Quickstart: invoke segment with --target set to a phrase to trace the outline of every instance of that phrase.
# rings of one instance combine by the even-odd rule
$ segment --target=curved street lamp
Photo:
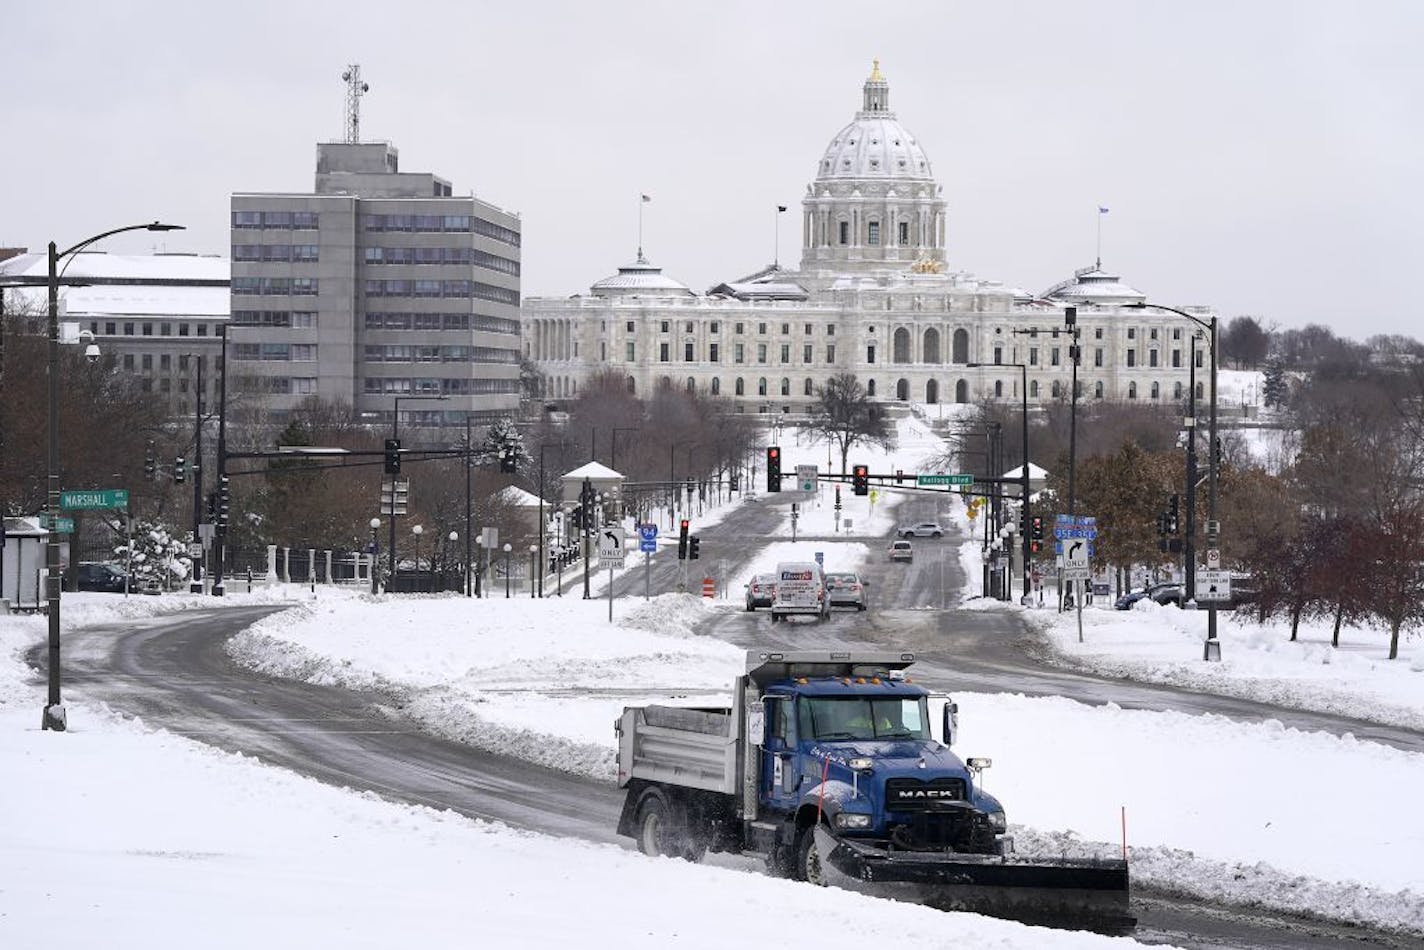
[[[377,546],[378,532],[381,522],[377,516],[370,519],[369,526],[371,530],[371,547],[369,565],[369,570],[371,577],[371,591],[373,595],[378,593]]]
[[[1217,405],[1218,345],[1217,316],[1213,313],[1208,321],[1181,309],[1145,302],[1125,303],[1124,308],[1162,310],[1190,320],[1208,333],[1210,357],[1210,382],[1209,421],[1208,516],[1206,538],[1208,549],[1218,549],[1220,528],[1217,518],[1218,492]],[[1216,600],[1208,601],[1208,633],[1203,656],[1203,660],[1220,660],[1220,643],[1217,636],[1217,621]],[[1195,492],[1195,486],[1188,486],[1190,492]],[[1189,531],[1194,531],[1195,525],[1189,525]]]
[[[510,565],[510,556],[512,549],[512,545],[506,542],[503,546],[503,550],[505,557],[506,589],[506,600],[511,596],[510,591],[511,580]]]
[[[51,518],[57,517],[60,510],[59,441],[59,389],[58,385],[59,351],[58,293],[61,277],[76,254],[98,241],[122,233],[140,230],[159,232],[181,230],[183,226],[154,222],[115,228],[90,237],[61,252],[52,240],[48,245],[48,336],[47,511]],[[48,630],[48,696],[42,720],[42,730],[64,731],[67,726],[67,717],[61,698],[60,661],[60,599],[62,580],[59,563],[59,541],[57,532],[51,529],[46,535],[46,583]],[[62,271],[58,265],[63,258],[69,258]]]

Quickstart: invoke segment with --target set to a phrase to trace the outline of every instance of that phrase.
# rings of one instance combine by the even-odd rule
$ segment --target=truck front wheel
[[[827,882],[823,873],[819,856],[815,844],[815,835],[816,827],[812,825],[802,829],[797,839],[795,874],[797,879],[818,886],[825,886]]]

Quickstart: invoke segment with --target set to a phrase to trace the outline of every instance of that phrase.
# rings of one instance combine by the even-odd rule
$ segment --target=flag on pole
[[[782,205],[778,205],[777,208],[778,213],[785,212],[788,210],[787,206]]]
[[[1109,212],[1109,208],[1099,206],[1098,210],[1100,214],[1105,214]],[[646,195],[645,198],[646,201]]]
[[[652,200],[650,196],[646,194],[642,194],[641,197],[642,202],[649,202]]]

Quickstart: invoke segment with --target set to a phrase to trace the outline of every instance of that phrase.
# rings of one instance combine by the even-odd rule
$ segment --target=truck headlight
[[[868,829],[871,825],[871,816],[867,814],[842,813],[836,815],[834,822],[839,829]]]
[[[997,833],[1002,833],[1006,831],[1007,825],[1006,816],[1003,810],[986,813],[991,828]]]
[[[848,759],[847,765],[851,770],[859,772],[869,772],[873,770],[873,760],[868,757],[859,757]]]

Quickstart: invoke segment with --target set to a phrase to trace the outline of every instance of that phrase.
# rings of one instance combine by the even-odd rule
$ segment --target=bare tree
[[[853,373],[846,372],[834,375],[822,386],[816,388],[816,400],[811,406],[808,430],[826,438],[839,448],[843,473],[846,469],[849,450],[859,444],[889,447],[894,445],[894,435],[882,408],[867,395],[865,388]]]

